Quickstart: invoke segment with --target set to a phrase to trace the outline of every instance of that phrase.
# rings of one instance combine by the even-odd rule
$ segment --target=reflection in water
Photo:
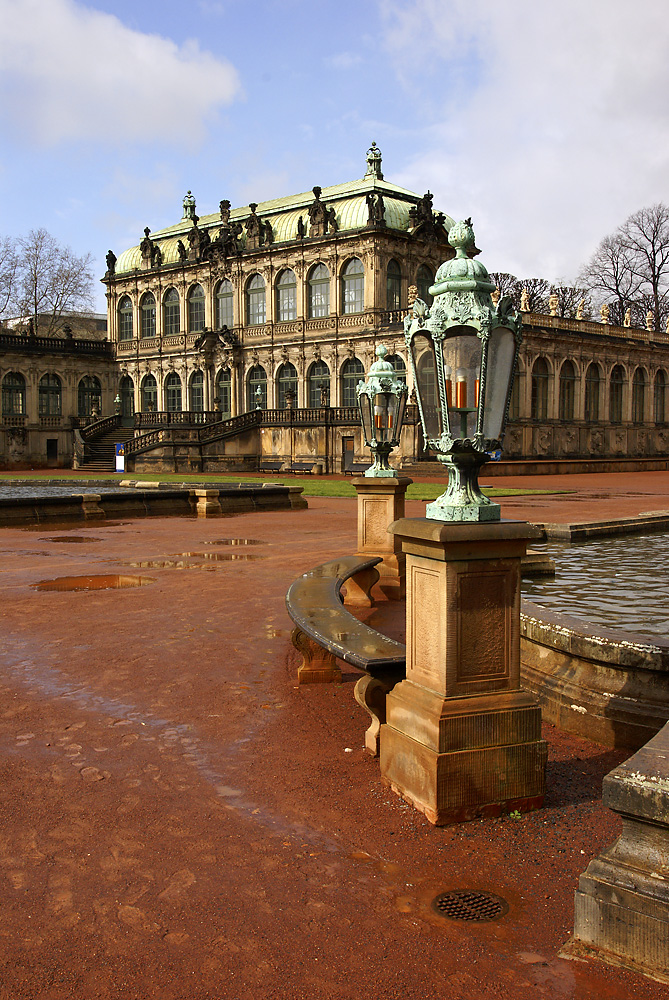
[[[205,565],[212,562],[251,561],[265,558],[264,556],[244,553],[206,553],[186,552],[177,557],[124,562],[123,564],[135,568],[149,568],[153,569],[160,568],[197,569],[213,570],[218,568],[214,565]],[[205,561],[201,562],[188,561],[194,558]]]
[[[256,539],[240,538],[225,538],[211,541],[205,541],[201,544],[208,545],[244,546],[268,544],[265,541]]]
[[[61,536],[52,536],[54,537],[40,539],[40,541],[44,541],[60,543],[72,543],[95,542],[102,541],[99,538],[73,535],[65,535]]]
[[[669,591],[664,574],[669,552],[669,533],[611,538],[572,544],[553,542],[545,544],[545,549],[556,561],[556,578],[523,579],[522,584],[523,596],[543,607],[575,616],[594,625],[659,636],[669,636]]]
[[[36,589],[42,591],[87,591],[109,589],[133,588],[148,585],[156,581],[152,578],[115,574],[107,575],[61,577],[43,581],[30,585]]]

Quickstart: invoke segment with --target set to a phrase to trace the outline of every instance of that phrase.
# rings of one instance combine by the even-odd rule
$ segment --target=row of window
[[[2,416],[17,416],[26,414],[26,380],[20,372],[10,372],[5,375],[2,382]],[[40,416],[62,416],[62,381],[56,373],[46,373],[40,379],[38,385],[38,411]],[[84,376],[78,383],[78,416],[90,416],[94,406],[101,412],[102,390],[100,380],[94,376]]]
[[[549,387],[551,379],[549,364],[545,358],[539,356],[534,363],[531,372],[531,391],[530,414],[532,420],[546,421],[549,410]],[[560,370],[558,382],[558,419],[573,422],[575,414],[576,387],[580,380],[572,361],[565,361]],[[600,366],[593,361],[586,370],[583,413],[585,422],[596,422],[602,419],[603,379]],[[609,379],[608,421],[615,424],[623,422],[624,393],[628,383],[625,369],[619,364],[612,369]],[[649,379],[643,367],[636,367],[632,379],[632,422],[637,424],[644,423]],[[666,403],[667,373],[660,368],[655,375],[653,382],[653,418],[655,423],[664,423],[666,419]],[[517,419],[522,415],[521,398],[521,376],[517,375],[513,387],[510,409],[510,419]]]
[[[345,314],[361,313],[364,309],[364,270],[362,262],[357,258],[351,258],[341,271],[341,312]],[[324,263],[318,263],[309,271],[307,279],[307,314],[309,318],[327,317],[330,313],[330,271]],[[297,278],[293,269],[285,269],[279,274],[275,283],[276,309],[276,321],[283,322],[297,319]],[[266,283],[261,274],[255,274],[248,279],[245,289],[245,323],[249,326],[263,325],[266,320]],[[226,278],[215,287],[215,329],[231,328],[235,325],[233,284]],[[205,293],[201,284],[194,284],[187,293],[187,332],[201,332],[205,325]],[[180,300],[178,291],[173,287],[166,291],[162,299],[163,321],[163,334],[167,336],[180,333]],[[140,301],[139,332],[140,338],[150,338],[156,335],[156,299],[152,292],[145,292]],[[402,277],[399,262],[390,260],[387,270],[387,309],[399,311],[402,307]],[[132,299],[125,294],[118,304],[118,320],[119,340],[126,341],[134,338],[134,315]],[[422,264],[417,273],[418,296],[429,302],[429,288],[433,281],[432,271]]]

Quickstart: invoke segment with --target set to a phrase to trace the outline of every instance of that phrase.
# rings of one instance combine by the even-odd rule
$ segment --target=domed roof
[[[368,195],[371,193],[382,196],[386,229],[408,232],[415,226],[416,220],[409,215],[422,200],[418,195],[384,180],[380,168],[380,153],[374,144],[368,155],[368,171],[363,179],[321,189],[320,200],[329,209],[334,209],[338,230],[344,232],[366,228],[369,216]],[[309,228],[308,208],[314,203],[314,191],[258,203],[255,208],[258,217],[272,225],[273,245],[295,241],[298,237],[298,224],[301,216],[307,232]],[[184,201],[184,217],[176,224],[151,233],[150,239],[159,246],[163,265],[179,262],[178,243],[180,239],[188,248],[187,235],[193,225],[195,202],[190,193]],[[135,246],[119,254],[115,269],[117,276],[141,268],[142,257],[140,247]],[[217,237],[222,225],[220,212],[199,216],[198,229],[207,231],[212,241]],[[250,205],[229,211],[230,223],[243,223],[253,214]],[[443,227],[448,231],[453,224],[453,219],[444,215]],[[241,246],[245,245],[246,237],[245,232],[240,238]]]

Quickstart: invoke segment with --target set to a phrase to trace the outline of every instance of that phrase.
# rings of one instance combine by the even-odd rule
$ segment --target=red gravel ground
[[[355,501],[311,498],[309,511],[252,514],[215,520],[149,519],[117,524],[2,529],[0,700],[1,803],[0,808],[0,997],[4,1000],[239,1000],[248,998],[425,1000],[533,997],[589,1000],[669,997],[669,986],[596,962],[570,962],[557,957],[573,925],[573,889],[591,857],[617,836],[617,819],[601,806],[601,778],[626,755],[545,728],[550,747],[547,806],[534,814],[438,829],[380,784],[378,763],[361,749],[368,718],[352,699],[356,672],[347,667],[342,685],[298,687],[283,597],[292,579],[315,564],[355,550]],[[609,491],[596,516],[669,508],[669,472],[630,477],[555,477],[558,487]],[[496,923],[469,926],[434,916],[429,904],[437,893],[450,888],[488,889],[509,901],[509,913]],[[155,581],[144,587],[81,592],[41,592],[30,585],[58,576],[139,574]],[[591,500],[540,498],[506,503],[505,513],[540,520],[577,520]],[[397,608],[382,604],[369,621],[398,631]],[[262,558],[216,561],[182,553],[229,554]],[[257,539],[261,546],[205,545],[227,538]],[[171,559],[203,568],[133,565]]]

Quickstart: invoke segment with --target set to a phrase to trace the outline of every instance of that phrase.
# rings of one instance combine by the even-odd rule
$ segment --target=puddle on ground
[[[249,553],[207,552],[198,552],[190,551],[177,554],[179,558],[185,558],[198,559],[208,561],[256,560],[266,558],[265,556]]]
[[[67,529],[72,530],[74,521],[83,528],[91,526],[89,522],[82,518],[72,519],[66,520],[56,520],[44,519],[37,523],[25,525],[15,525],[21,530],[25,531],[42,532],[49,529],[54,530],[62,530]],[[94,520],[95,530],[115,526],[124,526],[130,523],[102,518]],[[13,526],[11,525],[4,525],[7,527]]]
[[[230,561],[250,561],[266,558],[259,555],[243,553],[184,553],[181,558],[140,560],[124,562],[123,565],[135,568],[147,568],[151,569],[160,568],[195,569],[216,570],[216,565],[205,565],[209,562]],[[203,562],[188,561],[192,558],[206,560]]]
[[[61,543],[72,543],[95,542],[101,541],[101,539],[90,536],[65,535],[61,536],[56,536],[39,539],[43,541]]]
[[[134,588],[147,585],[156,581],[151,578],[117,574],[108,575],[78,576],[62,577],[41,581],[30,586],[41,591],[88,591],[110,589]]]
[[[256,539],[238,538],[226,538],[209,541],[205,541],[201,544],[208,545],[244,546],[268,544],[266,541]]]

